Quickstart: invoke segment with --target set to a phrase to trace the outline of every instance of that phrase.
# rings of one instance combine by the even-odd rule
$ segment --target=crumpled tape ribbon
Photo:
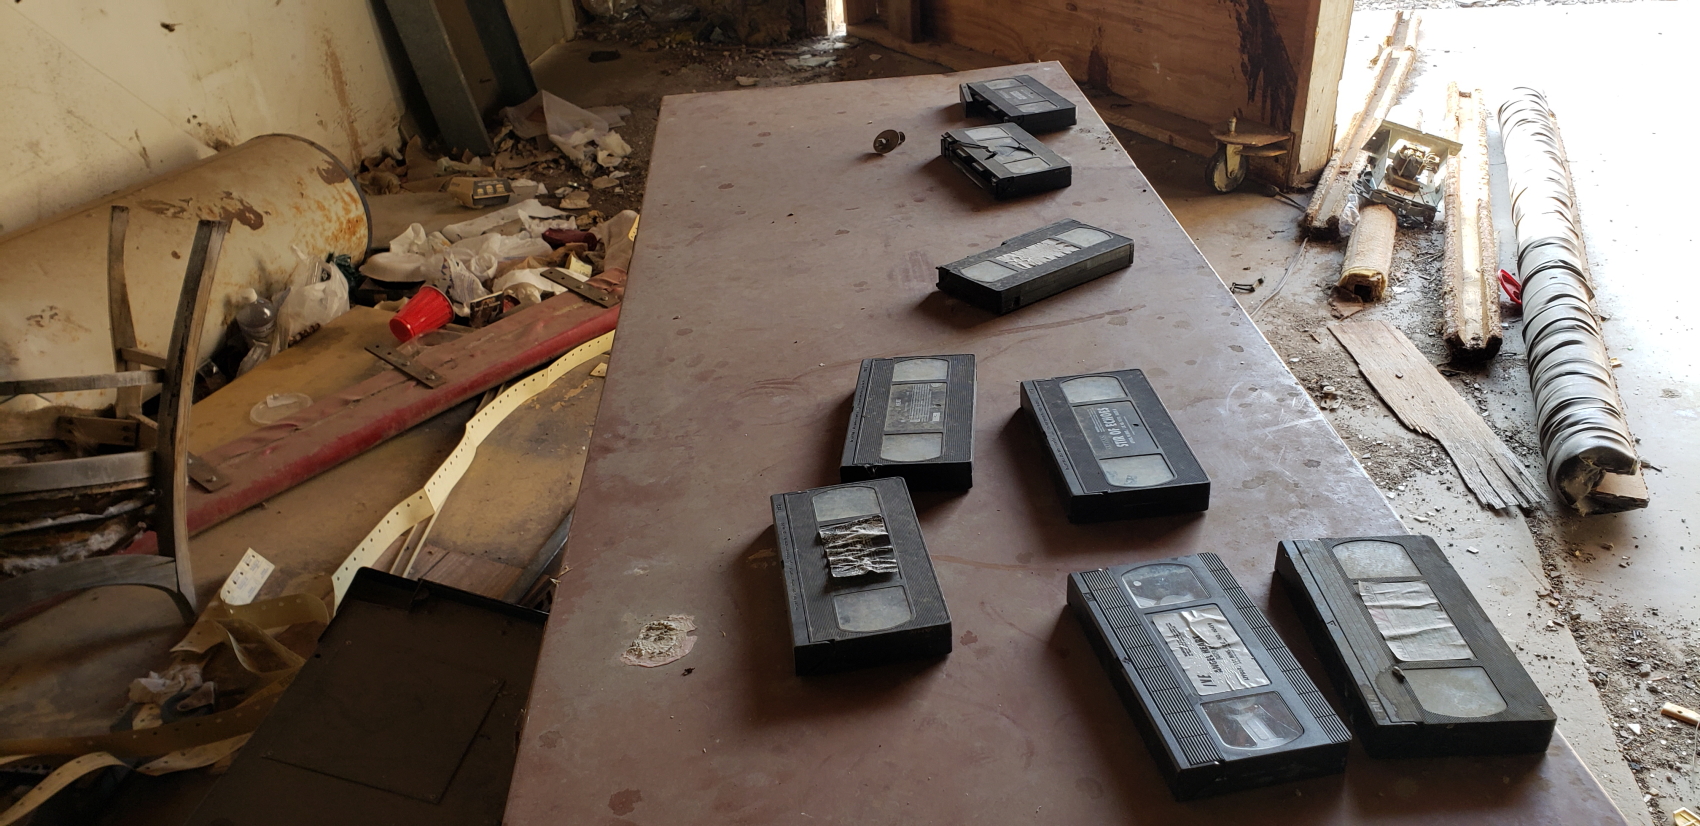
[[[421,489],[397,504],[358,545],[332,575],[335,596],[338,607],[359,568],[372,566],[394,542],[414,526],[438,513],[450,492],[465,474],[481,444],[509,414],[571,370],[610,350],[615,333],[609,332],[567,352],[549,366],[516,383],[470,418],[461,441]]]
[[[210,765],[233,753],[244,744],[292,680],[305,660],[263,630],[310,622],[329,622],[329,612],[321,598],[306,594],[294,594],[236,607],[220,603],[209,606],[184,640],[171,650],[202,654],[221,643],[228,643],[242,667],[265,680],[260,689],[238,706],[227,710],[146,729],[85,736],[0,741],[0,766],[36,755],[82,755],[62,765],[0,816],[0,826],[10,826],[77,779],[96,770],[138,758],[163,755],[136,769],[146,774],[157,775]],[[282,668],[264,672],[246,650],[249,643],[264,647],[286,665]]]
[[[123,761],[105,751],[83,755],[63,764],[27,793],[15,804],[0,814],[0,826],[10,826],[27,815],[63,788],[91,772],[112,766],[124,765]]]

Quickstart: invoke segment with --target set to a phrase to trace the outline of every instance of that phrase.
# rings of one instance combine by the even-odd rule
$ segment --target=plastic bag
[[[278,340],[282,349],[293,344],[300,338],[337,318],[349,310],[349,291],[347,281],[333,264],[313,259],[298,248],[294,250],[300,260],[290,278],[288,291],[281,300],[277,312]]]
[[[413,254],[421,256],[428,256],[449,246],[449,240],[440,233],[426,233],[421,223],[414,223],[401,235],[396,237],[389,243],[389,252]]]

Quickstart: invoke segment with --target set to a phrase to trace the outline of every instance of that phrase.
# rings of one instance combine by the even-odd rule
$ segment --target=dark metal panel
[[[429,102],[431,113],[441,132],[441,138],[453,148],[470,150],[477,154],[488,154],[494,151],[484,127],[482,114],[474,99],[473,93],[452,46],[434,0],[383,0],[404,46],[408,60]]]

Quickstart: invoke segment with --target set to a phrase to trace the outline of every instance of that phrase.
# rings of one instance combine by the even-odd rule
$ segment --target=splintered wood
[[[1365,303],[1379,301],[1384,297],[1390,274],[1397,223],[1397,218],[1390,208],[1381,204],[1373,204],[1363,208],[1357,229],[1352,234],[1342,266],[1342,274],[1337,286]]]
[[[1394,27],[1376,61],[1376,77],[1364,104],[1341,134],[1333,155],[1324,169],[1300,223],[1301,231],[1311,237],[1327,240],[1349,235],[1352,230],[1341,222],[1347,207],[1356,201],[1355,187],[1367,160],[1363,147],[1398,100],[1416,56],[1416,43],[1419,18],[1407,12],[1396,12]]]
[[[1488,157],[1486,110],[1483,91],[1461,92],[1455,84],[1449,84],[1447,122],[1463,149],[1447,160],[1443,273],[1444,318],[1443,337],[1454,358],[1474,360],[1490,359],[1499,351],[1502,341],[1497,273],[1499,254],[1498,239],[1493,224]]]
[[[1399,329],[1381,320],[1361,320],[1331,325],[1330,330],[1353,357],[1367,380],[1405,426],[1439,441],[1462,476],[1464,483],[1484,506],[1503,511],[1515,506],[1534,507],[1542,497],[1540,483]]]

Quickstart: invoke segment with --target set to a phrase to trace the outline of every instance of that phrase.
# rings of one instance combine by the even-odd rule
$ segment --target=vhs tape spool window
[[[1248,692],[1271,684],[1270,678],[1191,568],[1180,564],[1157,563],[1128,570],[1120,581],[1188,679],[1194,694],[1201,698],[1233,692]],[[1302,735],[1305,729],[1279,692],[1267,691],[1202,701],[1199,705],[1222,746],[1247,751],[1268,749],[1290,742]],[[1150,609],[1172,607],[1172,611],[1146,612]]]
[[[1120,487],[1138,488],[1164,483],[1175,479],[1175,474],[1145,426],[1122,383],[1114,376],[1086,376],[1061,382],[1061,387],[1108,483]]]
[[[853,579],[860,585],[862,576],[900,572],[876,489],[860,485],[829,488],[813,495],[811,502],[831,579]],[[900,625],[914,618],[904,585],[894,583],[890,587],[843,592],[832,596],[838,627],[851,632],[874,632]]]
[[[950,363],[946,359],[930,358],[905,359],[893,365],[891,391],[887,406],[885,424],[879,457],[884,460],[910,462],[934,459],[943,455],[945,420],[948,390],[947,382]]]
[[[1487,717],[1507,710],[1506,702],[1484,667],[1448,664],[1474,660],[1475,655],[1402,545],[1380,540],[1355,540],[1336,544],[1331,551],[1375,627],[1400,667],[1396,670],[1422,707],[1434,713],[1459,718]],[[1435,664],[1427,667],[1404,667],[1408,664]]]

